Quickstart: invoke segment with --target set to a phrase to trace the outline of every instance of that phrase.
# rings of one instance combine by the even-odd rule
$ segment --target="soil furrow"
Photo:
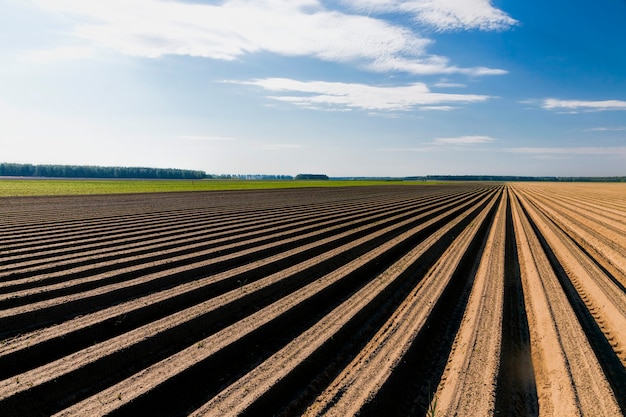
[[[437,415],[487,416],[494,414],[500,355],[502,347],[502,326],[504,297],[506,228],[508,201],[508,191],[505,189],[485,248],[492,248],[483,253],[460,329],[454,342],[449,360],[436,393],[428,408]]]
[[[329,226],[345,224],[349,219],[355,220],[372,218],[377,214],[381,215],[398,213],[415,209],[415,205],[406,207],[400,207],[396,210],[389,207],[375,210],[371,208],[363,212],[353,211],[343,208],[344,215],[334,212],[320,216],[303,215],[301,220],[293,217],[284,222],[269,223],[259,226],[254,224],[258,219],[252,220],[253,225],[248,228],[240,227],[236,228],[226,227],[213,228],[200,233],[200,238],[195,241],[186,241],[183,236],[177,235],[169,245],[165,246],[158,245],[152,246],[149,240],[144,241],[139,250],[129,251],[126,244],[122,253],[110,253],[105,257],[100,255],[95,258],[89,258],[78,263],[60,264],[55,265],[52,257],[46,265],[45,270],[34,271],[28,268],[23,268],[23,272],[11,274],[11,281],[4,286],[11,288],[34,287],[43,278],[37,279],[38,274],[45,274],[45,282],[54,281],[53,271],[62,271],[61,276],[65,277],[72,272],[72,269],[88,266],[95,269],[97,264],[102,264],[112,260],[122,263],[125,258],[132,258],[137,261],[144,258],[146,262],[157,260],[157,253],[166,253],[170,259],[177,255],[198,251],[216,246],[223,242],[235,243],[253,237],[262,237],[274,232],[294,230],[295,233],[302,234],[307,230],[312,230],[325,225]],[[96,273],[83,268],[83,275],[92,275]],[[194,243],[198,245],[186,250],[180,247],[193,245]],[[81,253],[81,248],[76,248],[77,253]],[[29,278],[19,280],[22,275]],[[86,252],[84,247],[82,252]]]
[[[197,229],[215,233],[221,231],[225,233],[231,230],[235,230],[246,224],[252,225],[252,229],[262,230],[264,225],[263,220],[273,223],[283,219],[286,224],[296,222],[299,217],[304,219],[321,216],[329,217],[329,213],[335,211],[338,216],[342,213],[349,213],[345,207],[337,205],[336,210],[331,210],[331,207],[315,207],[308,209],[295,211],[291,210],[286,213],[278,213],[274,210],[268,212],[259,210],[252,219],[248,213],[240,216],[233,216],[227,213],[213,216],[207,221],[192,215],[182,217],[172,225],[155,220],[155,226],[149,229],[136,227],[131,224],[120,227],[116,234],[108,233],[102,237],[83,231],[76,232],[77,236],[66,239],[66,244],[60,239],[53,239],[55,249],[46,250],[47,246],[25,244],[27,251],[17,252],[14,245],[6,246],[5,257],[13,252],[26,254],[10,256],[4,261],[12,263],[26,259],[30,261],[71,255],[89,250],[104,250],[114,248],[118,245],[146,241],[153,236],[160,237],[176,237],[182,229],[188,232]],[[350,208],[356,213],[360,211],[367,212],[368,208],[375,208],[381,204],[370,204]]]
[[[239,416],[442,416],[626,416],[626,188],[624,184],[523,182],[510,184],[462,182],[436,185],[391,184],[384,186],[50,197],[0,198],[0,416],[64,415]]]
[[[193,223],[214,224],[237,224],[250,222],[250,212],[234,213],[206,209],[199,215],[197,211],[189,212],[181,212],[174,217],[164,213],[156,213],[150,221],[140,219],[130,218],[123,221],[118,221],[119,225],[113,229],[106,220],[100,223],[92,220],[93,226],[85,228],[82,224],[78,224],[69,229],[70,237],[55,231],[50,231],[46,228],[44,233],[52,235],[49,240],[43,240],[33,231],[20,230],[17,236],[19,241],[32,240],[38,244],[38,251],[42,252],[47,242],[57,245],[65,240],[78,246],[82,239],[86,242],[92,241],[94,236],[93,231],[101,231],[105,228],[107,233],[118,232],[114,235],[127,231],[141,229],[141,235],[147,235],[153,231],[163,233],[169,230],[176,230]],[[270,219],[287,218],[291,215],[301,215],[330,212],[334,209],[341,210],[345,205],[335,202],[304,207],[292,207],[261,209],[254,210],[254,216],[260,220],[265,217]],[[382,199],[368,202],[361,202],[349,206],[356,210],[370,206],[384,206],[390,204],[401,204],[402,201]],[[21,245],[30,251],[34,243]],[[17,249],[17,242],[10,246]],[[427,196],[420,200],[428,200]],[[8,242],[2,242],[6,247]]]
[[[34,231],[19,230],[17,237],[21,240],[34,240],[40,247],[42,243],[50,242],[56,246],[63,242],[79,244],[81,236],[89,236],[82,239],[86,242],[92,241],[95,236],[94,231],[103,233],[109,237],[116,235],[112,232],[127,229],[133,225],[136,229],[141,229],[142,234],[154,229],[161,230],[165,225],[171,227],[178,227],[180,224],[178,220],[188,221],[192,219],[222,220],[227,219],[237,222],[249,220],[252,211],[255,215],[276,215],[281,214],[286,215],[290,212],[302,214],[308,212],[314,213],[331,211],[332,206],[338,209],[345,206],[338,202],[328,202],[308,205],[304,207],[271,207],[267,209],[257,208],[253,211],[249,210],[234,213],[226,211],[208,211],[198,218],[195,212],[182,211],[172,218],[166,213],[157,213],[153,214],[154,219],[149,222],[133,218],[128,218],[123,221],[118,221],[120,225],[116,228],[111,228],[108,224],[109,219],[105,219],[102,223],[92,220],[94,224],[90,231],[89,227],[82,228],[80,223],[74,226],[68,231],[74,236],[65,236],[57,231],[44,228],[46,234],[51,234],[50,240],[42,242],[41,237],[36,235]],[[362,205],[380,204],[391,200],[387,198],[372,201],[358,202],[349,206],[356,208]],[[28,250],[32,243],[21,245]],[[0,242],[3,246],[8,246],[8,242]],[[436,197],[434,196],[425,196],[421,199]],[[37,248],[40,252],[47,246]],[[16,248],[16,242],[10,246]],[[105,232],[101,231],[106,228]]]
[[[247,266],[238,267],[217,276],[209,277],[187,285],[189,289],[185,291],[179,286],[155,296],[149,296],[130,302],[128,309],[123,306],[109,308],[110,314],[99,313],[78,318],[65,325],[56,326],[50,331],[40,331],[33,335],[26,335],[12,341],[3,347],[0,362],[3,376],[16,371],[18,365],[27,363],[31,366],[39,362],[53,359],[70,349],[77,349],[80,344],[93,344],[114,333],[118,334],[142,323],[158,319],[170,313],[221,294],[216,284],[220,284],[222,293],[240,287],[242,293],[249,290],[243,287],[243,283],[253,283],[265,274],[274,271],[293,274],[288,281],[291,288],[303,280],[312,280],[321,273],[326,264],[333,267],[361,255],[377,245],[377,239],[384,238],[386,234],[405,225],[413,224],[417,219],[410,218],[378,230],[376,223],[363,228],[372,234],[357,238],[358,229],[351,230],[325,240],[329,241],[348,242],[333,248],[328,252],[313,256],[311,250],[318,246],[322,248],[327,242],[322,240],[282,253],[276,257],[268,257],[254,265],[254,270]],[[270,271],[267,266],[282,260],[283,265],[286,261],[288,267],[274,266]],[[297,263],[293,255],[299,253],[304,261]],[[267,298],[270,293],[264,293],[256,296],[257,301],[262,296]],[[94,322],[91,317],[98,317],[102,323]],[[227,278],[231,285],[223,285]],[[69,330],[63,331],[66,326]]]
[[[592,222],[581,220],[581,216],[572,215],[570,210],[561,209],[545,203],[541,200],[533,199],[534,204],[544,213],[550,217],[580,248],[587,252],[587,256],[593,260],[610,274],[613,281],[626,293],[626,257],[624,253],[626,249],[626,239],[623,232],[611,230],[596,221]]]
[[[566,248],[573,249],[576,245],[567,245],[567,236],[556,237],[556,226],[550,227],[549,223],[526,202],[521,200],[523,211],[535,233],[567,298],[577,317],[612,389],[622,413],[626,413],[626,366],[624,362],[623,337],[626,333],[626,328],[623,323],[626,316],[615,310],[615,306],[603,297],[604,293],[593,283],[597,281],[589,275],[582,277],[587,272],[583,267],[576,265],[581,259],[567,252]],[[597,305],[602,305],[602,309],[598,309]]]
[[[122,415],[148,409],[155,415],[185,415],[187,410],[176,410],[176,401],[172,401],[172,397],[187,396],[185,403],[194,402],[190,397],[197,395],[200,399],[206,396],[209,389],[209,382],[196,389],[190,387],[186,380],[192,381],[195,376],[213,372],[217,360],[214,356],[220,353],[211,337],[203,342],[203,346],[215,348],[205,352],[203,348],[200,358],[193,346],[165,361],[140,373],[136,378],[132,378],[105,391],[100,398],[111,398],[112,394],[121,390],[125,394],[121,404],[117,402],[108,403],[108,407],[115,407],[124,406],[127,401],[132,401],[118,412]],[[269,339],[289,340],[320,317],[347,297],[338,297],[337,290],[338,283],[346,283],[349,279],[359,281],[358,288],[375,279],[378,274],[387,267],[391,260],[384,262],[378,261],[374,254],[364,256],[369,262],[370,266],[355,264],[352,268],[357,268],[354,272],[340,271],[338,276],[329,275],[311,284],[312,289],[306,288],[293,294],[297,300],[311,290],[315,291],[315,295],[308,295],[306,303],[299,301],[278,300],[278,303],[283,304],[287,302],[297,311],[305,309],[307,304],[312,304],[312,310],[308,312],[309,318],[305,320],[304,327],[295,327],[289,329],[290,335],[286,337],[259,335],[253,344],[249,339],[243,346],[255,346],[254,357],[254,366],[261,357],[264,345],[268,356],[278,345],[274,349],[267,346]],[[414,245],[415,231],[411,231],[406,233],[400,242],[388,242],[395,250],[401,253]],[[97,398],[88,399],[86,404],[80,404],[71,411],[79,415],[90,410],[82,407],[97,407]],[[129,392],[128,388],[129,384],[137,385],[137,377],[147,381],[139,392]],[[143,393],[149,389],[152,378],[156,378],[160,384],[147,396]],[[332,304],[326,308],[317,299],[327,293],[326,298],[333,300]],[[320,288],[322,281],[330,277],[334,280],[341,279],[336,283]],[[236,355],[242,355],[247,349],[242,346],[237,348],[227,347]],[[271,327],[281,332],[288,330],[285,325],[278,325],[274,323]],[[226,361],[233,366],[241,366],[241,358]],[[289,316],[306,317],[304,311],[300,313],[290,310]],[[191,366],[187,358],[190,354],[198,365]],[[378,306],[388,298],[383,296],[379,298],[374,306]],[[177,363],[187,363],[184,375]],[[250,326],[249,322],[245,319],[235,326]],[[388,253],[390,248],[378,248],[375,252]],[[269,319],[268,312],[261,315],[264,323]],[[223,374],[237,376],[237,371],[230,371]],[[377,310],[373,305],[367,312],[371,313]],[[360,320],[366,320],[369,314],[363,314]],[[188,388],[183,392],[179,389],[182,385]],[[268,310],[272,311],[276,306],[268,306]],[[133,401],[134,397],[140,394],[144,395]],[[261,411],[260,415],[265,415],[268,411]],[[366,274],[361,278],[356,278],[360,274]],[[240,333],[233,329],[230,333]],[[273,396],[275,400],[281,396]],[[346,337],[339,337],[339,341]],[[356,329],[351,327],[345,330]],[[355,297],[359,300],[363,297]],[[349,330],[348,334],[354,333]],[[477,211],[473,208],[469,210]],[[273,405],[276,406],[276,400]],[[343,319],[352,317],[348,316]]]
[[[537,416],[539,412],[535,379],[531,355],[530,337],[527,313],[525,307],[525,300],[518,255],[518,246],[515,236],[515,227],[511,208],[513,196],[513,188],[509,187],[508,199],[506,211],[504,299],[502,322],[502,343],[499,362],[499,372],[497,380],[495,403],[495,410],[497,415],[506,416]]]
[[[447,258],[446,262],[436,261],[418,285],[414,286],[401,305],[395,308],[394,313],[352,361],[306,411],[304,415],[333,415],[337,416],[350,415],[376,415],[377,411],[371,411],[372,403],[380,403],[386,400],[380,392],[389,382],[393,374],[406,365],[414,346],[424,341],[420,335],[427,331],[427,321],[441,306],[451,286],[455,285],[454,280],[462,276],[459,272],[463,266],[463,257],[470,244],[478,242],[474,238],[480,233],[489,216],[493,214],[493,208],[497,203],[495,199],[482,209],[482,213],[462,230],[440,258]],[[413,408],[413,403],[417,398],[403,398],[401,391],[393,390],[387,394],[397,396],[390,403],[395,400],[398,408],[391,407],[386,410],[385,415],[396,415],[403,412],[397,409],[401,407]],[[411,379],[422,379],[425,375],[415,371]]]
[[[433,397],[440,382],[466,307],[474,280],[495,215],[498,203],[494,203],[478,226],[470,241],[462,252],[460,259],[449,278],[449,282],[437,300],[422,327],[395,366],[393,370],[371,399],[361,409],[359,414],[365,416],[396,415],[410,415],[426,413]],[[439,261],[443,272],[435,272],[436,279],[441,279],[436,274],[441,273],[445,276],[448,265],[447,259],[444,255]]]
[[[105,365],[108,373],[112,372],[111,365],[115,364],[118,372],[112,379],[131,372],[139,366],[169,355],[181,346],[195,343],[197,338],[203,337],[203,329],[208,325],[202,316],[206,314],[207,306],[199,305],[194,308],[196,315],[183,320],[190,313],[182,312],[151,324],[145,328],[160,332],[154,336],[148,336],[142,328],[88,349],[92,353],[82,352],[69,356],[84,359],[92,357],[90,366],[82,366],[70,373],[68,366],[77,367],[77,361],[66,358],[46,366],[52,373],[37,369],[20,377],[25,384],[34,383],[33,388],[25,385],[18,387],[12,384],[12,379],[1,385],[5,387],[5,396],[10,392],[15,393],[3,402],[9,409],[12,404],[23,402],[23,398],[31,398],[30,404],[41,406],[42,398],[56,397],[58,402],[49,399],[44,401],[49,406],[59,406],[66,400],[63,391],[77,388],[71,385],[73,381],[82,381],[81,392],[86,395],[90,389],[97,390],[98,384],[105,384],[109,381],[102,377]],[[355,285],[364,285],[362,274],[369,274],[372,268],[381,268],[396,256],[395,252],[402,250],[393,240],[386,245],[376,248],[378,255],[363,265],[364,260],[358,258],[353,262],[357,267],[356,271],[346,276],[340,275],[336,279],[342,278],[331,288],[344,287],[344,291],[351,292],[350,288]],[[321,304],[339,302],[333,297],[324,297],[323,294],[332,290],[326,289],[304,304],[295,306],[296,310],[316,311]],[[430,226],[434,231],[447,221],[450,214]],[[283,319],[289,321],[308,316],[294,313]],[[169,323],[184,323],[171,328]],[[421,234],[427,232],[423,231],[413,239],[422,239]],[[290,328],[280,325],[275,330]],[[279,300],[287,304],[289,297]],[[152,356],[146,357],[146,352],[152,352]],[[261,340],[273,341],[264,336]],[[91,380],[92,384],[86,384],[86,380]],[[318,287],[314,281],[313,288]],[[59,373],[59,369],[67,369]],[[215,300],[213,304],[220,305]],[[203,327],[198,327],[201,322]]]
[[[530,324],[533,366],[536,375],[539,410],[543,414],[554,415],[558,413],[569,416],[584,415],[612,416],[618,415],[620,411],[608,382],[595,376],[601,375],[602,371],[590,345],[586,342],[584,334],[552,268],[549,261],[531,227],[526,217],[522,215],[517,200],[513,205],[523,285],[526,296]],[[601,404],[597,404],[597,398],[605,399]],[[559,390],[554,390],[553,386],[559,386]]]
[[[217,273],[239,265],[250,263],[288,249],[295,244],[303,245],[331,235],[338,230],[327,232],[326,236],[322,233],[312,232],[295,240],[288,239],[258,247],[252,245],[247,249],[241,250],[234,255],[225,255],[207,259],[202,258],[194,263],[168,261],[166,264],[169,269],[164,271],[158,265],[148,270],[127,272],[119,271],[121,277],[116,277],[116,282],[123,282],[123,286],[113,283],[96,289],[13,308],[5,311],[0,321],[4,337],[10,337],[25,329],[32,329],[64,320],[113,304],[151,292],[169,288],[182,283],[195,280],[207,275]],[[445,209],[445,204],[426,216],[434,216]],[[409,214],[404,217],[420,222],[419,217],[414,218]],[[351,228],[346,226],[346,231]]]

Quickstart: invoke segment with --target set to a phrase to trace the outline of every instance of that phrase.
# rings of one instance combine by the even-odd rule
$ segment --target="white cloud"
[[[393,148],[382,148],[376,149],[376,151],[383,152],[440,152],[446,150],[445,148],[434,146],[420,146],[416,147]]]
[[[473,76],[498,75],[503,75],[508,73],[506,70],[484,67],[460,68],[456,66],[451,66],[447,58],[439,56],[432,56],[408,59],[401,56],[395,56],[383,55],[370,63],[366,67],[375,72],[402,71],[415,74],[429,75],[442,74],[463,74]]]
[[[46,50],[34,50],[28,51],[23,54],[23,58],[31,62],[41,64],[45,64],[62,61],[91,58],[94,54],[93,48],[81,47],[59,47]]]
[[[343,0],[343,4],[347,4],[354,9],[364,13],[409,13],[413,15],[414,20],[419,23],[428,25],[440,31],[464,29],[497,30],[502,30],[517,24],[517,21],[501,10],[493,7],[490,0]]]
[[[551,98],[542,100],[541,108],[548,110],[554,110],[573,113],[576,113],[580,111],[587,112],[617,110],[626,110],[626,101],[616,100],[593,101],[573,100],[563,100]]]
[[[536,154],[531,158],[539,160],[543,160],[554,161],[571,159],[570,156],[566,155],[552,154]]]
[[[258,86],[268,91],[279,92],[286,92],[286,95],[273,95],[268,98],[291,103],[298,106],[326,109],[357,109],[395,111],[407,111],[421,105],[436,105],[446,103],[466,103],[487,101],[491,96],[467,94],[447,94],[431,92],[424,83],[415,83],[403,86],[376,86],[354,83],[315,81],[303,81],[281,78],[268,78],[242,82],[236,81],[228,81],[226,82]]]
[[[609,131],[607,132],[616,131],[626,131],[626,127],[598,127],[594,128],[586,129],[588,131]]]
[[[327,61],[351,63],[375,72],[400,71],[416,74],[459,73],[479,76],[505,74],[505,70],[482,67],[464,68],[450,65],[447,58],[427,54],[426,48],[433,41],[419,36],[411,30],[380,19],[328,9],[318,0],[226,0],[217,4],[195,4],[172,1],[148,0],[41,0],[39,4],[49,10],[70,14],[81,22],[74,27],[74,35],[98,46],[129,55],[152,58],[168,55],[184,55],[223,60],[235,60],[247,54],[266,52],[287,56],[308,56]]]
[[[508,152],[527,154],[550,155],[613,155],[620,154],[626,156],[626,147],[622,146],[623,147],[524,147],[510,148]]]
[[[445,111],[449,111],[458,109],[460,107],[452,106],[422,106],[418,108],[421,110],[430,110]]]
[[[495,139],[488,136],[460,136],[462,137],[442,138],[437,138],[433,143],[437,145],[470,145],[479,144],[490,143],[495,141]]]
[[[410,152],[438,152],[461,151],[482,151],[485,149],[478,147],[467,146],[470,145],[477,145],[489,143],[496,141],[496,139],[486,136],[459,136],[461,137],[442,138],[438,138],[431,142],[425,143],[415,147],[395,148],[385,148],[377,149],[377,151],[392,152],[401,152],[405,151]]]
[[[464,88],[467,86],[464,84],[460,83],[442,82],[444,81],[433,84],[434,87],[443,88]]]

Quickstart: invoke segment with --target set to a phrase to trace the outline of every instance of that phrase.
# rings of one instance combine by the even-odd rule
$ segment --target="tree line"
[[[101,179],[112,178],[116,178],[159,179],[202,179],[206,177],[205,171],[165,168],[123,167],[86,166],[82,165],[40,165],[8,163],[0,163],[0,176],[29,177],[72,178],[97,178]]]
[[[329,180],[328,176],[324,174],[299,174],[294,178],[297,180]]]

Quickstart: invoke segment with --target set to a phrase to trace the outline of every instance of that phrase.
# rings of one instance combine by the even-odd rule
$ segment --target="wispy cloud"
[[[267,78],[248,81],[228,81],[226,82],[258,86],[269,91],[287,93],[283,95],[270,95],[269,98],[290,103],[299,106],[320,109],[357,109],[385,111],[408,111],[420,106],[429,106],[450,103],[469,103],[485,101],[492,97],[484,95],[432,93],[424,83],[415,83],[403,86],[376,86],[354,83],[315,81],[303,81],[281,78]]]
[[[215,136],[190,135],[181,135],[176,137],[179,139],[194,141],[205,141],[210,142],[229,141],[233,141],[237,139],[231,137]]]
[[[493,7],[490,0],[345,0],[342,2],[361,12],[372,13],[410,13],[417,22],[428,25],[440,31],[465,29],[496,30],[502,30],[517,24],[517,21],[501,10]]]
[[[581,100],[563,100],[552,98],[546,98],[541,103],[541,108],[548,110],[553,110],[563,112],[575,113],[580,112],[591,112],[615,110],[626,110],[626,101],[618,100],[587,101]]]
[[[445,148],[434,146],[417,146],[415,147],[411,147],[389,148],[381,148],[375,150],[381,152],[440,152],[446,150]]]
[[[461,137],[439,138],[435,139],[434,144],[437,145],[472,145],[490,143],[497,140],[488,136],[459,136]]]
[[[404,56],[384,54],[364,67],[374,72],[382,72],[401,71],[414,74],[426,75],[447,74],[462,74],[472,76],[503,75],[509,72],[505,70],[482,67],[461,68],[457,66],[451,65],[448,58],[440,56],[404,57]]]
[[[466,85],[461,83],[441,82],[440,82],[433,84],[434,87],[443,88],[462,88],[466,87]]]
[[[397,148],[383,148],[377,149],[378,151],[393,152],[400,152],[404,151],[411,152],[436,152],[459,151],[478,151],[485,150],[472,145],[477,145],[491,143],[497,140],[488,136],[458,136],[460,137],[436,138],[434,141],[422,144],[418,146]]]
[[[585,130],[588,131],[599,131],[601,132],[605,131],[609,132],[618,131],[626,131],[626,126],[621,126],[623,127],[598,127],[587,129]]]
[[[536,154],[532,157],[533,159],[542,160],[555,161],[562,160],[566,160],[571,159],[571,157],[567,155],[555,154]]]
[[[460,107],[452,106],[421,106],[420,105],[419,110],[428,110],[445,111],[449,111],[454,110],[459,108]]]
[[[433,41],[420,36],[406,27],[373,17],[347,13],[334,9],[318,0],[226,0],[217,4],[186,3],[174,1],[150,0],[42,0],[38,3],[44,8],[70,14],[82,22],[74,27],[73,34],[96,45],[129,55],[152,58],[168,55],[182,55],[224,60],[235,60],[248,54],[267,52],[285,56],[307,56],[326,61],[348,63],[376,72],[398,71],[416,74],[466,74],[476,76],[505,74],[505,70],[480,66],[463,68],[450,64],[448,58],[429,54],[426,49]],[[414,2],[406,2],[409,7],[404,13],[413,13]],[[448,5],[443,8],[462,9],[466,7]]]
[[[525,154],[548,155],[621,155],[626,156],[626,146],[620,147],[517,147],[508,149],[508,152]]]
[[[294,149],[298,149],[304,147],[300,144],[278,143],[274,143],[276,144],[264,144],[259,147],[259,149],[264,150],[277,150]]]

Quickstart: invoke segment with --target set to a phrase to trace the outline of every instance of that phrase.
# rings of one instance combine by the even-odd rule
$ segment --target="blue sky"
[[[0,0],[0,162],[166,167],[198,169],[214,174],[274,174],[323,173],[333,176],[401,176],[435,174],[597,176],[626,175],[626,0],[583,1],[393,0]]]

